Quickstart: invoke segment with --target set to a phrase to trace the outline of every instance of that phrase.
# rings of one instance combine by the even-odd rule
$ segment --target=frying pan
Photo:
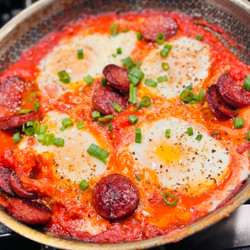
[[[250,54],[250,3],[245,0],[160,0],[138,0],[136,1],[128,0],[41,0],[19,14],[1,29],[0,34],[0,72],[4,71],[14,62],[19,59],[21,51],[29,47],[51,31],[60,28],[69,21],[76,19],[83,14],[95,14],[109,12],[141,11],[148,9],[161,10],[165,8],[168,9],[179,10],[187,14],[195,15],[198,18],[202,17],[209,23],[217,24],[226,30],[230,38],[236,46],[231,48],[220,34],[216,34],[232,52],[247,64],[249,64]],[[250,176],[235,193],[228,198],[225,204],[204,218],[187,227],[176,230],[168,234],[151,239],[129,243],[107,244],[101,244],[87,243],[73,240],[62,239],[48,233],[37,230],[27,226],[16,220],[4,212],[0,210],[0,221],[16,232],[28,238],[40,243],[64,249],[142,249],[178,241],[215,223],[225,217],[230,215],[233,210],[250,198]]]

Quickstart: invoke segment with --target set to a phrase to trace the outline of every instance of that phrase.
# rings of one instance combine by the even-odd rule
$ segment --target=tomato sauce
[[[53,212],[52,219],[45,229],[63,237],[101,243],[114,243],[122,241],[135,241],[155,237],[186,226],[207,215],[208,211],[200,205],[210,200],[213,194],[222,190],[239,178],[237,169],[241,159],[237,155],[236,150],[240,148],[239,152],[245,154],[246,134],[250,127],[250,113],[249,108],[240,108],[238,117],[242,117],[245,124],[243,128],[235,130],[233,124],[233,119],[222,121],[217,120],[204,101],[196,104],[184,104],[179,97],[166,101],[162,98],[151,94],[152,105],[159,106],[168,104],[166,108],[158,111],[142,109],[135,113],[136,106],[130,104],[128,109],[116,117],[112,124],[113,130],[109,131],[107,126],[102,127],[93,122],[91,114],[93,111],[91,95],[95,84],[84,88],[80,87],[73,92],[69,92],[63,95],[56,101],[49,98],[43,98],[36,85],[36,78],[39,74],[38,63],[63,39],[70,38],[78,34],[110,34],[110,26],[114,23],[118,25],[120,33],[127,29],[139,32],[145,19],[150,13],[129,13],[121,16],[114,14],[86,18],[67,25],[62,30],[51,33],[31,48],[23,52],[19,61],[14,64],[0,76],[1,81],[6,78],[13,76],[18,76],[30,83],[22,99],[22,109],[32,108],[35,101],[40,102],[40,111],[44,114],[51,110],[57,110],[68,114],[76,122],[82,120],[93,130],[97,127],[107,135],[109,144],[114,148],[106,173],[126,173],[127,177],[133,181],[139,190],[141,198],[139,208],[131,215],[119,221],[111,222],[98,215],[91,204],[91,198],[92,190],[98,178],[89,181],[90,188],[83,191],[75,184],[60,176],[53,165],[53,156],[46,154],[42,157],[36,156],[31,149],[15,151],[16,145],[11,138],[13,134],[0,131],[0,158],[3,163],[12,162],[11,166],[16,172],[26,190],[38,193],[41,198],[41,202],[48,205]],[[130,156],[126,156],[126,166],[120,163],[120,156],[116,150],[127,135],[132,133],[133,126],[127,121],[130,114],[135,114],[143,122],[150,123],[162,117],[168,117],[173,116],[187,121],[191,120],[203,125],[212,137],[220,141],[223,146],[228,148],[232,151],[230,166],[225,178],[221,183],[215,183],[208,192],[204,192],[196,196],[191,196],[175,192],[171,192],[178,197],[178,205],[174,207],[167,206],[162,199],[162,193],[166,191],[160,184],[155,173],[145,170],[140,172],[141,181],[134,177],[137,171],[133,166],[133,161]],[[232,78],[236,80],[239,86],[243,85],[244,80],[250,71],[250,67],[246,65],[230,52],[215,35],[199,26],[197,26],[192,17],[173,12],[168,14],[178,23],[178,32],[175,37],[187,37],[194,38],[196,34],[204,36],[203,42],[209,46],[211,65],[208,77],[193,90],[196,94],[200,88],[206,88],[217,81],[218,76],[226,71],[230,72]],[[133,61],[137,60],[141,61],[158,45],[142,40],[138,41],[131,55]],[[101,225],[102,229],[93,235],[84,230],[86,217],[94,225]],[[27,100],[31,93],[35,91],[39,93],[37,99],[29,103]],[[219,27],[211,25],[208,27],[226,36],[226,33]],[[28,142],[31,147],[36,141],[31,137]],[[204,26],[208,25],[203,21],[199,21]],[[219,132],[213,135],[214,130]],[[125,171],[126,167],[130,171]]]

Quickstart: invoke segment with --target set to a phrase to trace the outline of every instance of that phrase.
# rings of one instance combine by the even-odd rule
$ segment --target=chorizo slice
[[[5,130],[14,129],[20,127],[24,124],[25,124],[30,121],[40,120],[40,113],[35,111],[30,113],[21,115],[13,115],[5,117],[0,118],[0,130]]]
[[[20,221],[30,225],[38,225],[36,226],[48,224],[47,223],[51,220],[51,211],[45,206],[41,204],[24,200],[20,199],[10,199],[8,203],[7,209],[10,214]]]
[[[16,77],[12,77],[4,80],[0,85],[0,106],[4,106],[5,107],[14,109],[21,106],[22,93],[24,88],[24,83],[20,78]]]
[[[143,25],[142,32],[142,36],[147,40],[154,42],[156,42],[157,38],[157,36],[159,33],[163,33],[165,36],[165,40],[166,40],[173,36],[177,33],[178,29],[178,26],[174,19],[170,17],[167,17],[159,15],[158,16],[154,16],[148,17],[145,21]]]
[[[12,196],[15,196],[15,194],[12,189],[10,182],[11,170],[2,166],[0,166],[0,189],[4,191],[6,193]]]
[[[128,93],[129,91],[130,81],[128,77],[129,71],[123,68],[113,64],[109,64],[111,65],[108,65],[104,68],[103,73],[105,76],[109,85],[110,85],[116,89],[121,91],[125,93]]]
[[[98,214],[107,219],[111,220],[120,219],[132,213],[136,208],[138,204],[139,200],[139,192],[135,185],[133,184],[131,180],[124,176],[119,174],[112,174],[102,178],[96,185],[93,190],[92,197],[93,204],[95,209]]]
[[[106,115],[107,115],[111,114],[116,115],[117,113],[112,106],[112,103],[116,103],[124,110],[127,108],[128,102],[127,98],[122,95],[121,94],[116,92],[113,88],[109,87],[98,86],[94,91],[92,99],[92,103],[95,110],[98,110],[101,114]]]
[[[10,176],[10,182],[12,189],[16,195],[17,195],[22,198],[29,199],[33,199],[37,198],[37,196],[36,194],[32,192],[28,192],[23,189],[22,185],[15,172],[13,171]]]
[[[206,99],[209,107],[212,112],[218,119],[222,120],[226,120],[236,116],[237,114],[235,110],[234,110],[226,104],[220,95],[215,84],[214,84],[209,87],[208,88],[206,92]]]
[[[221,75],[218,80],[216,85],[219,92],[225,102],[229,105],[235,108],[240,108],[245,107],[250,105],[250,92],[241,87],[236,85],[234,79],[230,76],[229,72],[226,73]]]

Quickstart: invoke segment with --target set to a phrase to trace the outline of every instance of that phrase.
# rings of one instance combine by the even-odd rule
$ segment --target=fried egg
[[[116,36],[110,36],[106,34],[95,34],[84,36],[76,36],[69,40],[64,40],[57,46],[40,62],[39,67],[41,72],[37,80],[39,88],[43,91],[44,94],[55,97],[60,96],[66,89],[74,89],[75,86],[86,85],[86,83],[83,79],[83,77],[89,75],[93,77],[93,78],[102,76],[102,72],[105,66],[109,64],[115,64],[121,67],[121,59],[128,57],[134,48],[137,40],[135,32],[130,31],[126,33],[122,33]],[[58,75],[59,71],[64,71],[68,73],[71,79],[69,84],[65,84],[60,81]],[[77,51],[83,49],[84,59],[77,59]],[[121,48],[122,54],[117,54],[117,48]]]
[[[70,117],[66,114],[61,113],[54,111],[50,111],[52,112],[47,113],[42,123],[43,125],[47,125],[48,127],[47,133],[53,133],[56,138],[63,138],[65,143],[63,147],[57,147],[53,145],[47,146],[40,143],[36,143],[33,147],[36,154],[44,155],[42,153],[49,153],[53,155],[54,159],[54,164],[58,173],[65,178],[70,180],[76,183],[78,183],[84,179],[87,180],[103,174],[106,169],[106,165],[101,161],[87,153],[87,150],[92,143],[100,146],[96,138],[90,131],[86,130],[79,130],[75,125],[64,130],[65,131],[59,131],[62,126],[62,119]],[[27,142],[27,138],[25,138],[23,142],[20,143],[19,148],[22,149],[28,147]]]
[[[132,153],[135,162],[141,169],[146,168],[153,170],[157,173],[160,182],[163,187],[167,189],[172,190],[191,195],[197,195],[204,191],[209,189],[209,187],[217,183],[218,185],[225,178],[229,170],[229,164],[230,158],[227,150],[220,145],[216,140],[204,132],[198,125],[192,126],[193,130],[193,135],[189,136],[187,133],[187,128],[191,126],[185,121],[172,117],[166,120],[160,120],[153,123],[151,127],[146,126],[142,128],[142,144],[134,143],[130,144],[129,148]],[[171,129],[170,138],[165,138],[165,133],[166,129]],[[196,139],[198,134],[202,134],[202,138],[200,141]]]
[[[160,52],[163,48],[164,45],[160,46],[156,49],[152,50],[147,57],[143,60],[141,68],[145,75],[143,82],[143,87],[150,89],[150,91],[157,95],[168,99],[173,98],[181,93],[182,90],[189,85],[192,85],[194,87],[200,82],[204,80],[208,75],[208,71],[211,65],[209,58],[209,46],[197,40],[185,37],[184,37],[169,43],[173,46],[167,57],[161,57]],[[145,85],[145,79],[151,79],[157,81],[158,76],[167,76],[168,80],[164,82],[158,83],[157,87],[155,88]],[[162,63],[169,63],[169,68],[166,72],[162,68]]]

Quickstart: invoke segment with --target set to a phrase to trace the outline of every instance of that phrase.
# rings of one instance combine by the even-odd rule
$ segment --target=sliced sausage
[[[206,98],[208,105],[210,109],[217,118],[221,120],[226,120],[236,116],[237,115],[236,111],[229,107],[224,101],[219,93],[215,84],[214,84],[209,87],[208,88],[206,92]]]
[[[144,23],[142,30],[142,36],[146,39],[150,41],[156,42],[157,38],[157,36],[159,33],[163,33],[165,36],[165,40],[166,40],[173,36],[177,33],[178,29],[178,26],[174,19],[170,17],[160,16],[162,15],[158,15],[156,16],[152,16],[147,18]]]
[[[19,199],[10,199],[7,208],[8,212],[18,220],[27,224],[32,225],[44,225],[48,223],[50,221],[51,217],[51,211],[45,206],[41,204],[33,202],[23,200]]]
[[[120,94],[116,92],[113,88],[109,87],[98,86],[94,91],[92,101],[94,109],[99,111],[101,114],[106,115],[113,114],[113,115],[117,114],[117,113],[112,106],[112,103],[116,103],[124,110],[127,108],[128,102],[127,98]]]
[[[233,107],[238,108],[245,107],[250,105],[250,92],[239,86],[235,85],[235,80],[231,77],[229,73],[228,72],[226,73],[221,75],[218,80],[217,83],[217,88],[224,101],[229,105]]]
[[[24,83],[20,78],[16,77],[12,77],[4,80],[0,85],[0,106],[4,106],[10,108],[14,108],[12,109],[19,107],[21,104],[22,94],[24,87]]]
[[[25,124],[30,121],[40,120],[40,113],[38,112],[32,112],[28,114],[18,115],[13,115],[5,117],[0,118],[0,130],[7,130],[16,128],[20,127],[24,124]]]
[[[136,208],[138,204],[139,200],[139,192],[135,185],[126,177],[122,175],[118,174],[113,174],[106,176],[99,181],[96,185],[93,190],[92,197],[93,204],[95,209],[98,214],[105,218],[110,220],[119,219],[124,217],[132,213]]]
[[[11,170],[2,166],[0,166],[0,189],[4,191],[5,192],[10,195],[15,196],[15,193],[14,193],[10,184],[10,180]]]
[[[10,178],[10,182],[12,189],[16,195],[17,195],[22,198],[29,199],[33,199],[37,198],[37,195],[34,193],[25,191],[22,186],[22,185],[15,172],[13,171],[11,174]]]
[[[129,71],[121,67],[117,66],[113,64],[109,64],[111,65],[108,65],[104,68],[103,73],[105,76],[109,85],[113,86],[116,89],[121,91],[125,93],[129,93],[129,89],[130,81],[128,77]]]

